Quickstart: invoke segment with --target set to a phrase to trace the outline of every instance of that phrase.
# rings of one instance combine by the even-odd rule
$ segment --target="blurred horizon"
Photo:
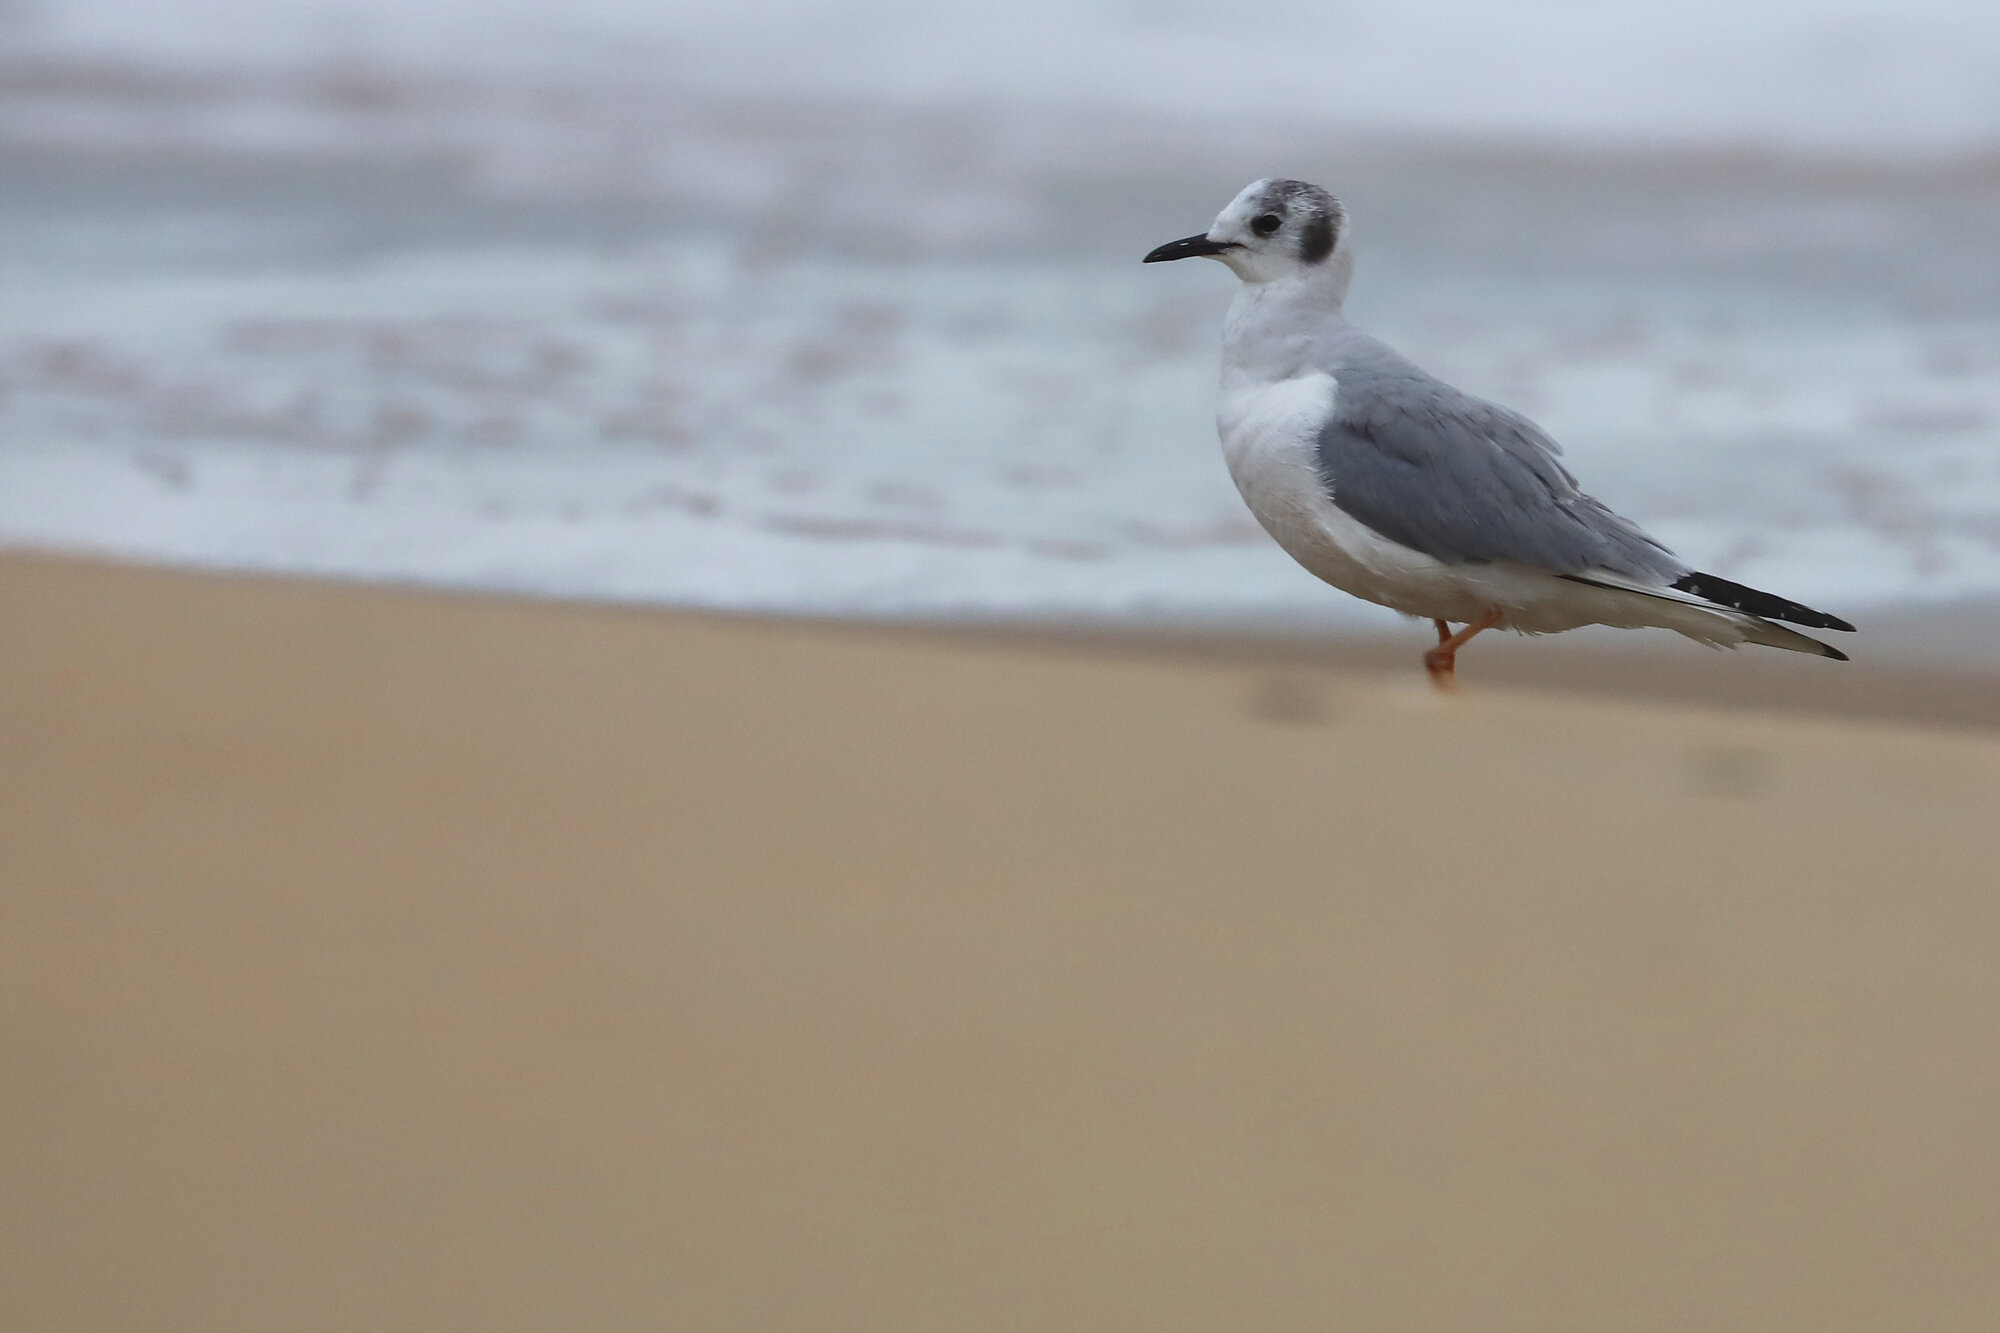
[[[426,0],[316,0],[276,5],[245,0],[6,0],[0,11],[0,50],[44,59],[109,61],[188,70],[332,64],[416,75],[540,76],[595,85],[758,97],[849,98],[906,105],[989,103],[1239,119],[1307,120],[1346,132],[1593,145],[1717,146],[1862,154],[1975,151],[2000,144],[2000,9],[1966,0],[1891,5],[1872,0],[1688,0],[1592,5],[1569,0],[1350,0],[1329,4],[1284,0],[1226,16],[1188,0],[1103,0],[1099,3],[939,6],[892,0],[834,5],[818,0],[690,0],[661,8],[622,0]]]

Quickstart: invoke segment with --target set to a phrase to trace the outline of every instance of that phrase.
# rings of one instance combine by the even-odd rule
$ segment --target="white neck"
[[[1340,314],[1351,272],[1351,258],[1339,251],[1325,263],[1278,279],[1243,283],[1232,302],[1223,326],[1223,374],[1269,381],[1289,378],[1302,370],[1312,342],[1325,337],[1329,324],[1345,324]]]

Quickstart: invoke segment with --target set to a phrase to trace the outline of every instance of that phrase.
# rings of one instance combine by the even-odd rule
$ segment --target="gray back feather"
[[[1512,561],[1567,575],[1605,571],[1649,581],[1671,581],[1689,568],[1638,528],[1579,490],[1573,477],[1556,459],[1560,448],[1527,418],[1453,388],[1428,375],[1378,341],[1348,327],[1328,351],[1338,386],[1335,409],[1316,441],[1320,473],[1336,506],[1385,537],[1451,565]]]

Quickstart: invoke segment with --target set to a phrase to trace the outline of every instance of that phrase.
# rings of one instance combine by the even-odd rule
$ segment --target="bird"
[[[1279,546],[1310,573],[1346,593],[1433,623],[1439,641],[1422,658],[1433,684],[1447,690],[1456,682],[1456,655],[1473,637],[1491,628],[1541,636],[1597,623],[1622,628],[1661,627],[1712,646],[1755,644],[1846,661],[1846,654],[1787,625],[1852,632],[1846,620],[1694,568],[1636,525],[1581,490],[1554,440],[1526,416],[1446,384],[1347,320],[1342,312],[1354,267],[1346,209],[1327,189],[1298,180],[1265,178],[1246,186],[1203,233],[1163,244],[1143,257],[1148,264],[1205,256],[1225,264],[1241,281],[1224,322],[1216,422],[1228,471],[1253,515]]]

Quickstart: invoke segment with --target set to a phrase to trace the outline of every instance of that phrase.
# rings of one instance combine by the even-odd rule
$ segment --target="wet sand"
[[[2000,736],[1911,709],[1768,711],[1480,686],[1440,703],[1415,680],[1311,659],[834,628],[162,572],[16,556],[0,560],[0,1308],[28,1329],[1980,1329],[2000,1302]]]

